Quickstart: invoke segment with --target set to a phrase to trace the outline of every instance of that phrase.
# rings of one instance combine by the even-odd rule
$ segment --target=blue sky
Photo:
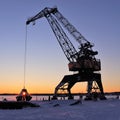
[[[0,78],[1,86],[3,86],[0,91],[1,92],[14,92],[18,91],[23,87],[24,65],[24,52],[25,30],[25,23],[28,18],[33,16],[39,12],[46,7],[52,7],[57,6],[58,10],[70,21],[87,40],[95,44],[94,49],[98,51],[99,55],[96,57],[101,59],[102,67],[101,75],[102,73],[103,84],[105,91],[120,91],[119,84],[120,86],[120,55],[119,53],[120,49],[119,44],[120,46],[120,1],[118,0],[19,0],[0,0],[0,13],[1,17],[0,22],[0,74],[1,72]],[[26,87],[32,91],[30,92],[46,92],[48,91],[53,92],[56,85],[60,82],[64,75],[73,73],[69,72],[67,66],[68,62],[61,49],[46,19],[42,18],[36,21],[36,25],[33,27],[31,23],[28,27],[27,61],[26,70]],[[80,92],[85,90],[87,88],[82,88],[81,83],[78,87],[74,88],[75,91]],[[76,41],[70,36],[71,41],[76,45]]]

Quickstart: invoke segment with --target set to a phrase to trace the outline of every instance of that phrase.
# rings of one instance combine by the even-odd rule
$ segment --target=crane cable
[[[25,41],[24,46],[25,44],[24,53],[24,80],[23,87],[25,90],[26,78],[26,67],[27,55],[27,26],[26,24],[25,33]]]

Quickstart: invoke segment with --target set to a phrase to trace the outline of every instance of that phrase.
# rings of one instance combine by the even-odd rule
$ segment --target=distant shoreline
[[[51,96],[55,94],[52,93],[32,93],[29,95],[33,95],[46,96]],[[120,95],[120,92],[105,92],[105,95]],[[0,93],[0,96],[5,95],[19,95],[16,93]],[[71,95],[81,95],[79,94],[83,95],[86,95],[88,93],[74,93]]]

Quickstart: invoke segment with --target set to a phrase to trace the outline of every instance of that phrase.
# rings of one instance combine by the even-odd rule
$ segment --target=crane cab
[[[100,71],[101,69],[101,64],[100,59],[90,59],[82,60],[82,59],[77,62],[70,62],[68,65],[69,71],[76,71],[87,70],[96,71]]]

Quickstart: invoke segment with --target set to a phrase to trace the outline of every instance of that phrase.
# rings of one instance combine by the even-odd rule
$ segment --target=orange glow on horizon
[[[48,75],[44,75],[44,74],[37,77],[33,74],[32,76],[31,74],[27,77],[26,84],[25,88],[29,91],[27,92],[31,94],[34,93],[54,93],[55,88],[61,80],[61,79],[63,76],[63,74],[58,75],[60,74],[55,75],[57,74],[54,75],[54,71],[52,75],[51,74],[47,76]],[[23,81],[21,76],[21,78],[16,75],[14,76],[6,76],[5,73],[3,77],[1,77],[2,82],[1,80],[1,86],[0,91],[1,95],[3,93],[12,93],[19,94],[20,92],[23,88]],[[116,92],[120,91],[119,82],[119,78],[115,77],[116,76],[108,77],[110,76],[104,73],[106,72],[102,73],[102,80],[104,92]],[[79,82],[75,84],[71,90],[72,93],[86,93],[87,87],[87,82]],[[9,77],[12,77],[12,80],[9,79]],[[70,73],[65,73],[68,74]]]
[[[45,83],[44,82],[42,86],[42,82],[41,84],[31,84],[33,83],[26,85],[26,86],[25,88],[29,91],[27,92],[31,94],[35,93],[39,93],[37,94],[42,93],[54,93],[54,90],[57,85],[58,84],[49,84],[49,85]],[[0,93],[2,94],[5,93],[12,93],[19,94],[21,90],[22,89],[23,89],[22,85],[17,85],[13,84],[15,85],[11,84],[7,84],[5,85],[1,85]],[[86,93],[87,87],[87,82],[79,82],[75,84],[71,90],[72,93]],[[104,92],[119,92],[120,90],[120,88],[115,86],[108,86],[108,85],[103,83]]]

